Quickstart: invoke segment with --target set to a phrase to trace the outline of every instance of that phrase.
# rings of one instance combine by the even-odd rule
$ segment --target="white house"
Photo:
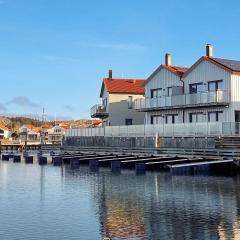
[[[166,61],[165,65],[161,65],[147,80],[147,84],[145,86],[146,100],[135,100],[135,109],[146,112],[146,123],[151,124],[161,123],[164,124],[206,122],[240,122],[240,95],[239,91],[240,83],[240,61],[217,58],[213,57],[213,46],[208,44],[206,48],[206,55],[202,57],[198,60],[189,68],[176,67],[171,65],[170,56],[166,54]],[[175,73],[171,70],[176,69]]]
[[[25,141],[27,141],[25,140],[32,142],[30,141],[35,142],[40,141],[40,133],[34,131],[25,125],[23,125],[18,131],[19,135],[19,139],[24,142]]]
[[[11,131],[6,127],[2,125],[0,125],[0,139],[7,139],[11,137]]]
[[[59,126],[55,126],[52,128],[47,130],[48,136],[48,143],[53,144],[62,144],[62,141],[65,134],[65,129]]]
[[[126,79],[112,78],[112,72],[110,69],[108,78],[103,79],[102,87],[101,89],[100,96],[102,100],[102,104],[93,106],[91,109],[91,118],[99,118],[103,120],[103,125],[106,126],[134,125],[144,124],[144,118],[145,114],[137,111],[133,108],[133,104],[135,100],[139,98],[144,99],[144,84],[145,80],[141,79]]]
[[[136,109],[142,112],[146,112],[145,119],[145,124],[158,124],[169,123],[169,124],[182,122],[182,112],[175,108],[174,105],[178,103],[178,97],[174,97],[184,94],[184,83],[182,79],[183,74],[187,71],[187,67],[177,66],[171,65],[171,55],[166,53],[165,60],[165,64],[162,64],[147,78],[145,86],[145,99],[137,99],[134,104]]]

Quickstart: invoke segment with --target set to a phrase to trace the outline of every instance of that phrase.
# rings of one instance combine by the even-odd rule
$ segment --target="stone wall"
[[[69,146],[73,146],[96,147],[118,147],[139,148],[155,148],[155,138],[151,137],[93,137],[67,137],[64,142],[64,145]],[[160,138],[160,143],[159,148],[169,148],[192,149],[215,149],[215,139],[212,137],[195,137],[197,138],[191,137],[175,137],[173,138],[169,137]]]

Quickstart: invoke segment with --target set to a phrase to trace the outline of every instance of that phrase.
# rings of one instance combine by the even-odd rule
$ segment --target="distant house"
[[[91,118],[98,118],[102,119],[104,126],[132,125],[144,124],[144,113],[138,112],[133,108],[133,104],[134,100],[140,98],[144,98],[145,91],[144,86],[145,80],[141,79],[126,79],[112,78],[112,72],[110,69],[108,78],[103,79],[100,95],[102,100],[102,104],[93,106],[91,109]]]
[[[0,125],[0,139],[7,139],[11,137],[11,131],[6,127],[2,125]]]
[[[29,127],[25,125],[23,125],[20,129],[19,127],[18,134],[19,132],[19,137],[20,141],[26,141],[26,140],[31,142],[32,141],[40,141],[40,133],[33,130]]]
[[[63,122],[59,124],[59,127],[66,129],[67,129],[71,128],[70,123],[66,122]]]
[[[48,143],[51,144],[62,144],[63,136],[64,138],[65,132],[66,130],[63,128],[59,126],[55,126],[52,128],[48,129]]]

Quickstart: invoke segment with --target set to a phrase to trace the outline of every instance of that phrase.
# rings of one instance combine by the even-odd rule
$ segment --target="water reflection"
[[[100,174],[97,188],[93,191],[98,193],[94,198],[98,200],[99,206],[100,222],[102,223],[103,235],[115,239],[239,239],[239,186],[239,178],[200,177],[184,176],[172,176],[165,174],[152,174],[142,177],[138,177],[132,174],[123,176],[114,176],[110,174]]]
[[[37,165],[14,164],[10,163],[0,163],[0,209],[1,213],[0,224],[0,239],[14,240],[23,239],[44,239],[48,240],[68,239],[73,240],[77,239],[92,240],[108,237],[112,239],[162,239],[173,240],[190,239],[214,239],[226,240],[231,239],[240,240],[240,176],[234,178],[198,176],[172,176],[166,173],[149,173],[137,177],[132,171],[124,171],[120,174],[112,174],[109,169],[100,168],[99,171],[91,171],[86,165],[74,170],[69,166],[59,167],[45,166],[41,167]]]

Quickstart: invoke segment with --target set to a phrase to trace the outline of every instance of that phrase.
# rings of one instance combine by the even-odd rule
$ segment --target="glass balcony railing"
[[[104,118],[108,117],[108,113],[106,107],[98,104],[96,105],[94,105],[91,109],[91,117],[94,118]]]
[[[230,95],[228,91],[220,90],[216,91],[201,92],[192,94],[188,94],[169,96],[164,96],[156,98],[154,98],[138,99],[134,101],[134,109],[137,110],[159,109],[164,108],[162,109],[170,108],[168,109],[175,108],[185,108],[192,107],[200,105],[200,106],[217,105],[228,105],[230,101]]]

